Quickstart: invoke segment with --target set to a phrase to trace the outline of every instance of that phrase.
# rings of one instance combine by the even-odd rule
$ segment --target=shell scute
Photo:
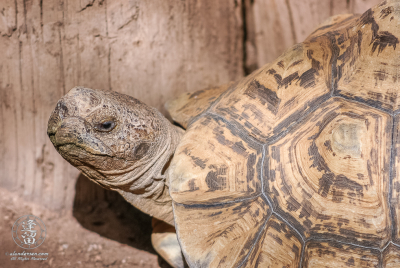
[[[170,193],[174,201],[185,204],[212,204],[222,202],[235,201],[240,199],[254,197],[261,194],[261,176],[262,146],[241,133],[232,125],[219,118],[212,115],[206,115],[201,118],[190,126],[177,149],[174,158],[171,163],[170,184]]]
[[[387,192],[389,188],[389,168],[391,148],[391,137],[392,117],[384,112],[356,103],[339,98],[333,98],[321,105],[318,109],[302,120],[298,127],[284,137],[269,146],[268,170],[265,174],[265,191],[282,217],[287,219],[295,228],[307,238],[318,237],[332,238],[351,243],[363,243],[370,246],[384,246],[390,239],[391,232]]]
[[[389,111],[398,111],[400,106],[398,90],[399,72],[399,58],[397,50],[399,46],[400,30],[398,26],[400,22],[400,6],[398,2],[394,1],[388,1],[382,5],[364,13],[355,23],[353,27],[349,28],[341,34],[331,38],[335,44],[337,53],[332,67],[336,72],[334,79],[335,88],[334,95],[338,95],[359,101],[375,107]]]
[[[380,252],[377,250],[363,248],[350,245],[346,245],[334,242],[327,242],[309,241],[306,246],[303,261],[303,267],[311,268],[330,267],[344,267],[372,267],[376,268],[379,267],[380,261]]]
[[[244,267],[275,267],[298,268],[300,262],[302,250],[302,243],[301,239],[296,232],[274,215],[272,215],[261,233],[260,238],[248,259]]]
[[[382,252],[382,260],[383,264],[382,266],[386,268],[395,268],[399,266],[400,260],[400,247],[397,246],[393,244],[389,244],[387,248]]]
[[[178,226],[178,232],[182,247],[183,252],[191,252],[185,257],[191,267],[238,267],[243,263],[257,241],[260,233],[267,219],[271,212],[270,208],[262,198],[258,197],[253,200],[212,206],[208,207],[191,206],[176,204],[174,206],[174,210],[176,214],[175,220]],[[191,249],[196,248],[195,253]]]
[[[327,37],[322,40],[312,41],[295,45],[274,62],[266,65],[238,83],[235,89],[222,97],[211,111],[240,126],[250,135],[261,142],[265,142],[275,136],[285,131],[296,122],[296,120],[330,97],[330,80],[328,74],[331,55],[331,50],[324,45],[329,41]]]

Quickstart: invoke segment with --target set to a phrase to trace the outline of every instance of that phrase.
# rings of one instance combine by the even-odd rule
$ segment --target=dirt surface
[[[86,268],[97,267],[157,267],[168,268],[168,264],[157,255],[151,245],[151,218],[131,206],[118,196],[114,196],[113,202],[103,202],[96,204],[87,204],[75,207],[73,211],[61,214],[58,212],[50,211],[24,201],[6,190],[0,188],[0,268],[27,267],[32,268],[41,267],[82,267]],[[24,249],[15,244],[12,237],[12,226],[19,217],[29,214],[39,217],[46,226],[47,234],[44,243],[35,249]],[[11,254],[22,253],[48,253],[48,256],[20,256]],[[32,260],[31,257],[40,258],[46,258],[46,260]],[[17,260],[10,260],[15,256]],[[21,260],[26,258],[30,260]]]

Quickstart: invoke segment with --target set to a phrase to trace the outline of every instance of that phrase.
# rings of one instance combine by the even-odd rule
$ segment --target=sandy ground
[[[112,202],[102,202],[98,204],[83,206],[61,216],[56,212],[47,210],[23,201],[14,194],[0,188],[0,268],[25,267],[29,268],[44,267],[81,267],[85,268],[100,267],[159,267],[166,268],[171,267],[158,256],[152,247],[150,239],[151,233],[151,221],[150,217],[135,209],[122,199]],[[16,245],[12,237],[12,226],[19,217],[29,214],[35,215],[40,218],[46,226],[47,232],[46,238],[42,245],[35,249],[23,249]],[[47,260],[31,260],[31,256],[15,256],[17,260],[11,260],[13,253],[24,253],[22,252],[37,253],[48,253]],[[29,260],[21,260],[27,257]]]

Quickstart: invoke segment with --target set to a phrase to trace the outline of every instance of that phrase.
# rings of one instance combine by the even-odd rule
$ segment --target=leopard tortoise
[[[172,117],[182,128],[173,125],[154,109],[131,97],[114,92],[76,87],[60,100],[49,120],[48,135],[62,156],[98,184],[121,193],[130,203],[158,219],[175,226],[177,238],[172,227],[153,240],[156,249],[174,266],[183,266],[180,248],[189,267],[400,267],[400,62],[399,42],[400,34],[400,1],[385,1],[361,15],[338,15],[326,21],[303,42],[292,47],[276,60],[237,82],[180,96],[165,105]]]

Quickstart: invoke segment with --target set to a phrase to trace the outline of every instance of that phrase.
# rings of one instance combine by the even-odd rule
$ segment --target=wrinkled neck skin
[[[170,161],[180,140],[184,133],[184,130],[171,124],[167,119],[163,118],[163,133],[159,140],[161,141],[158,150],[152,153],[150,162],[144,164],[139,168],[136,166],[125,173],[117,176],[113,176],[108,181],[108,188],[119,192],[129,203],[148,214],[168,223],[174,225],[171,199],[168,186],[167,179],[165,175],[167,169]]]

